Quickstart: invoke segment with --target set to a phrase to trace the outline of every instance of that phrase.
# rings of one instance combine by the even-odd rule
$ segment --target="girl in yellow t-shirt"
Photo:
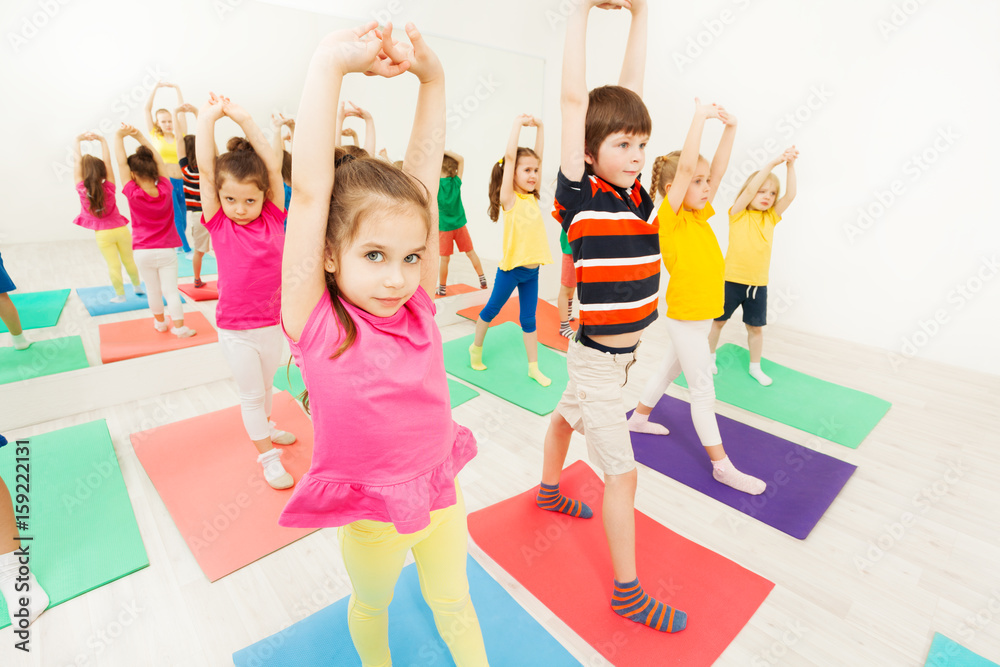
[[[665,355],[643,390],[639,402],[628,422],[631,431],[661,435],[670,433],[666,427],[648,420],[649,415],[670,384],[683,372],[690,388],[691,417],[696,431],[712,463],[714,479],[753,496],[765,491],[765,482],[738,470],[729,459],[723,445],[714,409],[715,395],[708,336],[713,321],[723,310],[724,260],[714,233],[707,220],[715,213],[711,203],[727,167],[735,135],[736,119],[721,106],[701,104],[696,98],[696,112],[682,149],[654,161],[651,191],[664,197],[657,213],[661,253],[665,267],[670,275],[666,293],[667,310],[665,320],[670,341]],[[726,126],[711,165],[698,153],[705,121],[712,118],[720,119]]]
[[[539,370],[537,360],[537,331],[535,315],[538,297],[538,266],[552,262],[541,211],[538,204],[540,169],[543,147],[543,128],[541,120],[523,113],[515,119],[504,157],[494,165],[489,188],[490,200],[489,216],[496,223],[502,207],[504,224],[503,245],[503,258],[498,268],[492,292],[476,323],[475,338],[469,349],[471,367],[475,370],[487,370],[482,360],[483,346],[489,325],[517,287],[520,307],[520,320],[528,362],[528,375],[544,387],[551,385],[551,380]],[[535,150],[517,146],[521,127],[536,127]]]
[[[748,332],[748,345],[750,357],[749,374],[763,386],[771,385],[773,380],[762,371],[760,365],[763,343],[762,329],[766,322],[768,276],[774,227],[796,195],[796,181],[794,164],[799,152],[792,146],[747,179],[729,212],[729,244],[725,260],[725,301],[723,314],[714,321],[709,337],[713,373],[717,373],[716,349],[721,331],[737,307],[742,306],[744,322]],[[786,163],[787,192],[779,200],[780,184],[772,170],[782,162]]]

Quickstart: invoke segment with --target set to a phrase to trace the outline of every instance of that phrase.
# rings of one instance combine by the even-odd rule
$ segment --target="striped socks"
[[[593,514],[592,510],[583,502],[569,499],[560,493],[558,484],[552,485],[541,483],[536,499],[536,504],[543,510],[561,512],[574,517],[585,518],[591,518]]]
[[[670,633],[682,631],[686,626],[687,617],[685,612],[677,610],[649,596],[642,588],[637,578],[634,581],[622,584],[615,580],[612,602],[612,607],[615,612],[624,617],[657,630]]]

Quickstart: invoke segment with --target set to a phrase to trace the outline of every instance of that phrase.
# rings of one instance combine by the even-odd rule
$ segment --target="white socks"
[[[649,434],[662,435],[669,435],[669,430],[664,426],[657,423],[648,421],[649,415],[643,415],[634,410],[627,423],[630,431]]]
[[[26,577],[20,572],[21,567],[28,568],[19,562],[21,555],[18,550],[4,554],[0,554],[0,591],[3,595],[15,630],[23,629],[20,625],[22,617],[14,616],[21,613],[22,607],[21,602],[23,598],[27,600],[27,621],[29,625],[46,609],[49,603],[49,597],[38,583],[33,574],[29,572]]]
[[[262,466],[265,479],[272,488],[277,489],[287,489],[294,485],[294,481],[291,475],[285,470],[280,461],[281,451],[274,449],[257,456],[257,460]]]
[[[768,386],[772,384],[773,380],[762,371],[759,363],[755,363],[751,362],[749,365],[749,374],[763,386]]]
[[[296,442],[296,437],[294,434],[278,429],[275,421],[269,421],[269,433],[272,443],[278,445],[290,445]]]
[[[26,349],[31,345],[31,341],[27,339],[25,335],[22,330],[22,333],[16,336],[12,334],[13,346],[16,350],[22,350]]]
[[[711,366],[713,375],[718,374],[718,368],[716,362],[716,353],[712,351],[711,356]]]
[[[179,338],[185,338],[190,337],[196,335],[197,331],[190,328],[185,325],[185,326],[178,327],[174,326],[171,330],[172,333]]]
[[[760,495],[766,488],[766,482],[741,472],[735,468],[727,456],[719,461],[712,461],[713,469],[713,477],[718,481],[740,491],[753,495]]]

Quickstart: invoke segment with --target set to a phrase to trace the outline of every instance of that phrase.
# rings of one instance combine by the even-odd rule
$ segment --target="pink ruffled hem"
[[[357,520],[370,520],[392,523],[400,534],[414,533],[430,525],[430,511],[448,507],[456,503],[454,480],[458,473],[477,453],[476,441],[469,429],[459,426],[451,452],[444,461],[429,471],[413,479],[398,484],[381,486],[326,481],[308,473],[299,480],[292,496],[279,518],[279,525],[287,527],[339,527]]]

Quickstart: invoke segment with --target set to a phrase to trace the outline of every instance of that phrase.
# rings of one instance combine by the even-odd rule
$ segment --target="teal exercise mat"
[[[716,362],[719,372],[715,377],[715,393],[719,400],[851,448],[858,447],[891,407],[891,403],[876,396],[818,379],[762,358],[761,368],[774,382],[765,388],[749,375],[749,351],[731,343],[718,348]],[[683,374],[677,381],[680,386],[688,387]]]
[[[12,347],[0,347],[0,384],[4,384],[88,367],[89,365],[80,335],[32,342],[26,350],[17,350]]]
[[[935,633],[924,667],[1000,667],[997,663],[981,656],[964,647],[945,636],[939,633]],[[996,654],[1000,657],[1000,650]]]
[[[194,273],[192,259],[188,258],[184,253],[178,253],[178,278],[194,277]],[[214,254],[205,254],[202,259],[201,273],[202,277],[209,275],[217,275],[218,272],[216,260]]]
[[[21,325],[24,330],[55,326],[58,322],[71,290],[67,289],[23,293],[19,292],[10,292],[10,297],[18,312]],[[6,325],[0,320],[0,333],[10,332]]]
[[[27,526],[20,529],[23,546],[28,545],[31,571],[50,598],[50,608],[146,567],[149,563],[106,423],[98,420],[27,438],[27,446],[12,441],[0,450],[0,473],[15,501],[15,507],[27,505],[26,512],[14,515]],[[8,611],[0,595],[0,628],[8,625]],[[25,469],[27,465],[28,498],[25,504],[16,494],[24,492]]]
[[[538,345],[539,370],[553,381],[549,387],[543,387],[527,376],[528,366],[521,329],[517,324],[507,322],[490,328],[483,347],[483,362],[488,368],[484,371],[475,371],[470,366],[469,348],[475,338],[473,334],[444,343],[445,370],[452,375],[514,404],[540,415],[547,415],[555,409],[568,382],[566,358],[545,346]]]
[[[286,366],[279,367],[273,379],[274,388],[288,392],[297,398],[305,389],[300,370],[294,363],[290,363]],[[449,378],[448,383],[451,403],[451,407],[454,408],[476,397],[480,394],[473,389]]]
[[[476,561],[469,557],[467,563],[470,594],[480,625],[489,663],[495,667],[541,665],[548,667],[569,667],[581,664],[497,583]],[[358,667],[362,664],[349,635],[347,613],[349,598],[345,597],[279,632],[233,654],[235,667],[316,667],[334,665],[341,667]],[[404,568],[397,582],[389,610],[389,644],[393,665],[451,667],[455,664],[434,623],[432,613],[422,597],[415,563]]]

